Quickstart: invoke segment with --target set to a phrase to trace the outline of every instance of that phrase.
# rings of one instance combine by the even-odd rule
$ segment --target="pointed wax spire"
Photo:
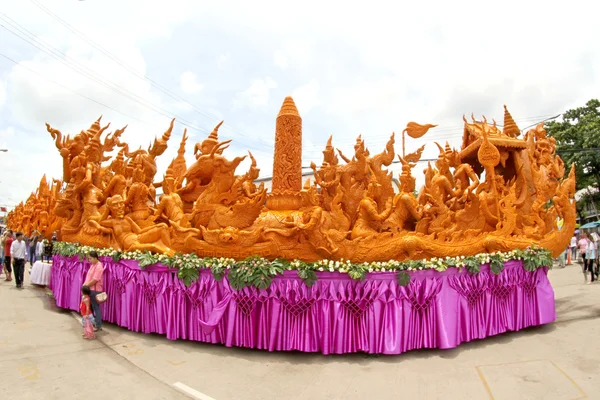
[[[87,131],[87,134],[91,136],[95,136],[101,129],[101,125],[100,125],[102,117],[102,114],[90,127]]]
[[[520,134],[520,130],[511,115],[506,106],[505,104],[504,107],[504,122],[503,131],[504,135],[515,138],[519,136]]]
[[[292,97],[291,96],[287,96],[284,101],[281,108],[279,113],[278,116],[285,115],[294,115],[299,117],[300,116],[298,110],[294,101]]]
[[[209,137],[209,139],[214,140],[216,143],[218,140],[218,131],[221,126],[224,122],[225,121],[220,121],[222,122],[219,122],[210,134]]]

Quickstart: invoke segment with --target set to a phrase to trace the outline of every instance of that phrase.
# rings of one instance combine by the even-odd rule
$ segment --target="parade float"
[[[276,351],[295,350],[328,354],[356,352],[395,354],[418,348],[451,348],[467,341],[555,321],[554,293],[546,275],[553,259],[568,246],[576,221],[574,168],[568,173],[542,123],[523,135],[505,107],[502,129],[492,122],[465,119],[461,150],[430,142],[439,149],[438,161],[425,167],[425,184],[416,195],[414,171],[424,149],[405,155],[405,137],[422,139],[433,126],[410,122],[402,133],[402,155],[396,155],[394,133],[381,153],[372,154],[360,135],[349,156],[334,148],[331,136],[326,143],[321,165],[311,164],[314,176],[302,183],[302,120],[292,98],[287,97],[276,119],[272,190],[256,184],[260,169],[250,152],[251,168],[243,175],[235,175],[246,154],[228,159],[224,154],[231,140],[219,140],[220,122],[205,140],[193,146],[195,162],[189,166],[185,158],[187,136],[185,130],[177,154],[164,173],[159,173],[156,161],[166,150],[173,131],[173,124],[146,149],[131,150],[122,138],[125,128],[111,132],[97,119],[89,129],[71,137],[47,124],[47,128],[63,160],[63,179],[47,183],[45,176],[35,194],[9,214],[9,228],[27,233],[36,230],[49,237],[56,231],[60,241],[56,243],[50,285],[59,307],[78,310],[80,290],[88,265],[84,255],[97,249],[106,268],[104,278],[108,301],[102,305],[105,320],[134,331],[164,334],[170,339],[183,339]],[[396,158],[402,163],[398,189],[388,168]],[[157,187],[164,193],[157,199]]]

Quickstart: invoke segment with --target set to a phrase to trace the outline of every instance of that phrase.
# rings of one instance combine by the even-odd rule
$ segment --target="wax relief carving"
[[[356,262],[416,259],[445,256],[464,256],[487,252],[523,249],[533,244],[550,249],[557,255],[566,248],[575,226],[575,177],[573,167],[565,177],[567,167],[557,155],[554,139],[547,137],[542,123],[522,136],[508,109],[504,108],[503,131],[494,122],[464,118],[463,146],[458,150],[436,143],[440,153],[435,164],[418,164],[424,147],[411,154],[395,154],[396,135],[391,134],[385,148],[379,154],[366,147],[368,138],[358,137],[351,154],[335,148],[333,137],[328,137],[321,163],[311,163],[313,178],[302,183],[302,120],[293,100],[287,97],[276,119],[272,190],[269,194],[262,184],[256,185],[260,170],[251,152],[231,158],[225,154],[231,140],[219,140],[220,121],[206,139],[192,146],[196,162],[188,166],[185,159],[187,132],[183,132],[177,154],[164,173],[158,174],[155,160],[163,155],[174,132],[174,121],[148,148],[132,151],[122,139],[126,126],[112,132],[97,119],[88,130],[70,136],[47,124],[47,129],[63,160],[63,179],[50,181],[44,177],[35,193],[9,213],[8,227],[30,234],[37,232],[49,238],[57,231],[61,240],[99,247],[110,247],[122,250],[145,250],[170,254],[194,252],[201,256],[241,259],[253,255],[312,261],[320,259],[348,259]],[[424,137],[435,125],[409,122],[402,135],[402,141]],[[424,167],[425,184],[415,196],[418,165]],[[250,170],[236,175],[239,165],[247,156],[251,161]],[[403,166],[396,177],[388,168],[396,157]],[[157,200],[156,187],[161,187],[164,194]],[[393,179],[399,180],[399,192],[394,189]]]

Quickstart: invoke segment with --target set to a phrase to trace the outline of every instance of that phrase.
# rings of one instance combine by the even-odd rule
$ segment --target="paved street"
[[[334,356],[294,353],[273,353],[186,342],[172,342],[160,336],[132,333],[108,323],[96,342],[81,339],[81,326],[72,313],[57,309],[45,289],[31,286],[28,282],[22,292],[14,288],[14,282],[0,281],[0,369],[3,378],[0,399],[216,399],[311,399],[493,399],[497,400],[536,399],[552,400],[581,399],[600,399],[600,284],[584,285],[580,265],[552,270],[550,276],[556,292],[558,320],[555,324],[465,344],[453,350],[423,350],[396,356],[375,357],[362,355]]]

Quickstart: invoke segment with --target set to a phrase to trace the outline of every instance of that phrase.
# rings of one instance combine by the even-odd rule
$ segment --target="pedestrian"
[[[39,238],[41,239],[37,242],[35,252],[35,261],[42,261],[43,263],[43,259],[42,259],[44,251],[44,247],[46,240],[47,239]]]
[[[53,249],[54,237],[52,241],[45,241],[43,255],[42,260],[43,262],[46,258],[46,262],[50,262],[52,259],[53,254]]]
[[[88,271],[83,285],[89,287],[91,291],[90,298],[95,321],[95,330],[98,331],[102,329],[102,311],[97,298],[98,295],[103,292],[103,277],[104,269],[103,265],[98,258],[99,257],[97,251],[90,251],[88,258],[91,265]]]
[[[560,268],[565,268],[565,266],[566,256],[569,251],[569,250],[567,247],[566,250],[561,253],[558,258],[559,269]]]
[[[40,236],[36,235],[30,240],[29,247],[29,257],[28,259],[31,267],[34,264],[35,260],[35,256],[37,244],[39,237]]]
[[[82,294],[82,299],[80,305],[80,312],[82,317],[82,321],[83,331],[82,336],[86,339],[95,339],[94,326],[94,318],[92,314],[91,299],[91,291],[89,287],[84,285],[81,290]]]
[[[4,263],[5,277],[6,275],[5,281],[13,281],[11,276],[12,272],[11,261],[11,249],[13,241],[13,233],[11,230],[7,230],[6,234],[7,233],[5,241],[4,250]]]
[[[584,276],[584,283],[588,283],[587,272],[587,266],[586,253],[589,242],[590,242],[585,232],[582,232],[578,241],[578,247],[579,253],[583,261],[582,269]]]
[[[13,265],[15,277],[16,287],[21,289],[23,288],[24,270],[25,262],[27,254],[27,245],[23,239],[23,235],[20,231],[16,235],[16,241],[13,241],[11,245],[10,254],[13,261]]]
[[[6,239],[7,235],[5,230],[0,237],[0,250],[1,248],[0,255],[0,260],[1,270],[2,270],[0,273],[4,272],[6,277],[5,267],[4,269],[4,263],[5,251],[4,251]]]
[[[590,275],[590,281],[587,283],[589,284],[593,283],[596,279],[595,270],[595,266],[597,255],[597,243],[595,234],[592,233],[590,236],[585,255],[587,267],[587,271]]]
[[[576,262],[577,258],[577,236],[575,235],[573,235],[570,242],[569,249],[571,253],[571,263],[569,263],[569,265],[572,263]]]

